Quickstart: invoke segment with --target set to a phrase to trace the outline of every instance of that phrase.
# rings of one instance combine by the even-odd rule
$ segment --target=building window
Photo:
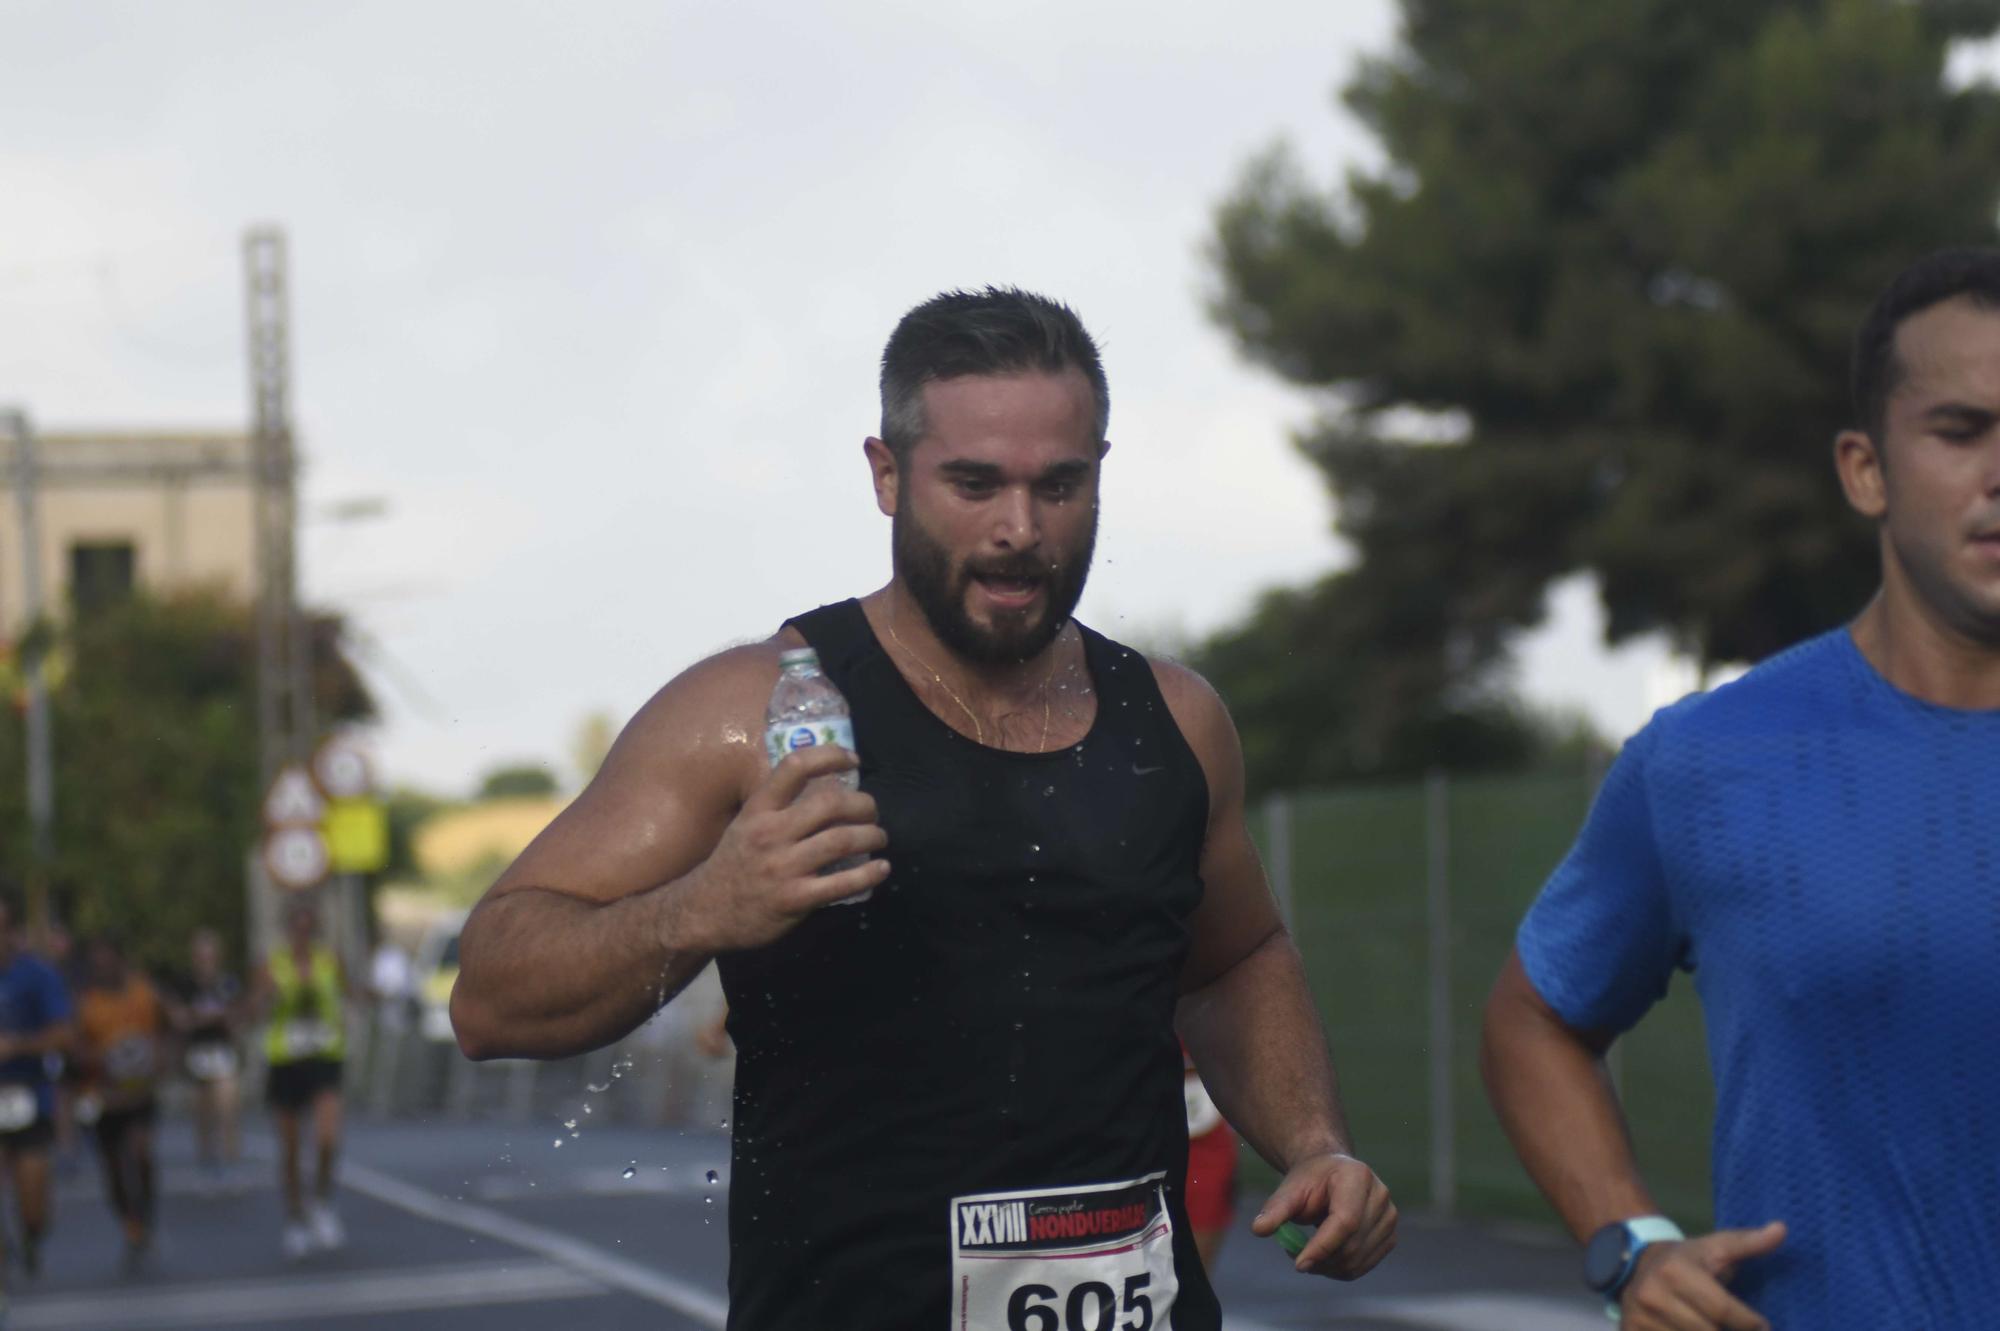
[[[70,549],[70,594],[76,613],[86,615],[129,598],[134,584],[135,552],[130,542],[76,543]]]

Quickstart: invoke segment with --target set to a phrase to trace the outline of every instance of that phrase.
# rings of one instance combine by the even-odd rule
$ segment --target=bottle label
[[[767,726],[766,737],[767,755],[772,766],[776,766],[787,754],[795,750],[826,744],[834,744],[855,752],[851,719],[843,715],[807,721],[771,724]]]

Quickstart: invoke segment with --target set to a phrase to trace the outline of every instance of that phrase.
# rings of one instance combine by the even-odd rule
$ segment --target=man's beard
[[[939,640],[960,659],[979,665],[1010,665],[1030,660],[1051,644],[1069,620],[1082,593],[1093,557],[1098,520],[1094,506],[1081,551],[1066,562],[1054,563],[1043,554],[970,561],[955,569],[944,546],[933,538],[904,503],[892,517],[892,550],[895,568]],[[976,575],[1030,580],[1039,584],[1044,592],[1040,604],[1020,611],[995,610],[990,626],[975,623],[967,613],[965,598]]]

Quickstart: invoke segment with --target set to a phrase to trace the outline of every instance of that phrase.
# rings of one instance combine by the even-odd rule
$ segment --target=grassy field
[[[1293,926],[1340,1070],[1353,1129],[1359,1148],[1408,1207],[1422,1208],[1432,1195],[1430,1160],[1427,799],[1422,782],[1301,793],[1290,797]],[[1486,1103],[1476,1068],[1482,1001],[1511,945],[1514,928],[1574,836],[1588,807],[1590,780],[1581,770],[1452,780],[1445,796],[1452,1030],[1452,1097],[1460,1213],[1549,1221],[1554,1218],[1521,1170]],[[1699,1010],[1685,977],[1677,977],[1670,997],[1618,1046],[1617,1063],[1642,1163],[1662,1205],[1686,1224],[1704,1224],[1709,1212],[1707,1172],[1711,1093]],[[1252,824],[1268,863],[1273,857],[1264,810]],[[1265,1186],[1269,1172],[1252,1165],[1245,1184]]]

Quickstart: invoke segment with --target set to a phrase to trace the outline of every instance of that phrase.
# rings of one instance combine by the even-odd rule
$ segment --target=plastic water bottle
[[[835,685],[822,673],[815,649],[799,648],[781,652],[781,672],[767,709],[765,738],[769,763],[775,767],[790,751],[834,743],[854,752],[853,730],[848,704]],[[859,770],[851,769],[832,775],[815,778],[807,787],[808,792],[823,782],[833,782],[847,789],[859,788]],[[856,855],[829,864],[820,873],[829,874],[866,863],[868,856]],[[858,904],[872,897],[872,887],[830,904]]]

